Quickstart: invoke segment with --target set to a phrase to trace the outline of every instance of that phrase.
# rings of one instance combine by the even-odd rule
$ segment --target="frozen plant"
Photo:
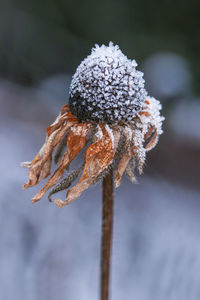
[[[135,181],[134,169],[137,168],[141,175],[147,152],[155,146],[162,131],[162,122],[164,118],[160,116],[161,105],[159,101],[147,95],[144,85],[143,74],[136,70],[136,62],[127,58],[118,47],[110,43],[108,47],[104,45],[93,48],[91,53],[78,67],[73,77],[70,88],[69,105],[65,105],[54,123],[47,128],[47,135],[45,143],[32,162],[26,162],[22,165],[29,168],[29,182],[24,184],[25,189],[35,185],[50,175],[53,149],[57,163],[62,148],[67,147],[59,163],[57,168],[43,187],[32,200],[33,203],[39,201],[50,188],[57,184],[64,174],[65,170],[87,143],[88,147],[85,154],[84,166],[79,168],[62,181],[54,189],[51,194],[69,187],[83,169],[82,175],[78,183],[72,188],[68,190],[65,201],[58,199],[54,200],[57,206],[62,207],[79,197],[83,191],[103,177],[109,169],[117,163],[114,173],[116,188],[120,185],[122,175],[124,171],[131,181]]]
[[[112,211],[113,203],[112,172],[114,168],[115,184],[116,188],[120,185],[122,176],[124,172],[132,182],[136,181],[134,172],[136,167],[141,175],[147,152],[154,148],[162,131],[162,122],[164,118],[160,116],[161,105],[159,101],[147,95],[144,85],[143,73],[136,69],[136,62],[127,58],[118,47],[110,43],[108,47],[104,45],[93,48],[91,54],[81,62],[74,75],[70,86],[69,105],[64,106],[54,123],[47,128],[47,134],[45,143],[32,162],[24,162],[23,166],[29,168],[29,182],[24,184],[25,189],[35,185],[50,175],[53,151],[55,150],[55,163],[59,162],[57,168],[39,192],[33,197],[32,202],[34,203],[40,200],[50,188],[54,188],[50,192],[49,197],[61,190],[69,188],[73,181],[82,173],[78,183],[67,191],[65,202],[57,198],[53,200],[58,207],[64,207],[78,197],[89,187],[103,178],[103,212],[102,235],[102,254],[101,299],[107,300],[109,287],[109,269],[112,231]],[[61,180],[66,169],[74,159],[87,144],[87,147],[83,164],[76,170],[71,172],[67,177]],[[61,155],[63,148],[65,148],[63,156]]]

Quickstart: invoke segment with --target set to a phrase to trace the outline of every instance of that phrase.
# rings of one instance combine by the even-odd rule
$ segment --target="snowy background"
[[[45,198],[33,206],[30,200],[41,185],[25,191],[21,188],[24,182],[27,181],[27,170],[19,167],[21,161],[31,160],[37,152],[44,140],[46,128],[55,118],[60,110],[60,107],[66,103],[71,76],[80,60],[83,59],[95,42],[107,42],[107,39],[117,42],[128,57],[137,59],[140,67],[144,71],[148,89],[153,96],[161,100],[163,105],[163,115],[166,117],[163,134],[157,147],[148,155],[144,175],[138,178],[138,184],[133,185],[124,178],[121,186],[115,192],[114,244],[112,257],[112,300],[200,300],[200,100],[197,82],[199,62],[194,63],[196,47],[194,45],[199,45],[193,35],[189,46],[186,41],[190,33],[191,23],[188,24],[188,31],[183,31],[183,36],[179,34],[177,27],[173,30],[169,28],[169,35],[162,38],[152,24],[152,35],[149,35],[143,19],[141,27],[134,27],[134,23],[128,13],[129,6],[124,7],[121,1],[112,9],[102,1],[103,8],[108,10],[108,16],[105,15],[105,25],[111,14],[114,27],[109,27],[108,32],[103,26],[101,31],[95,24],[95,17],[90,18],[90,26],[86,22],[80,11],[86,12],[86,7],[81,7],[74,13],[73,3],[68,2],[72,15],[77,13],[78,23],[74,23],[67,10],[63,9],[65,24],[59,23],[58,11],[54,9],[52,0],[46,13],[46,19],[43,18],[45,11],[42,5],[40,13],[30,0],[30,8],[21,0],[0,2],[0,149],[1,165],[1,180],[0,180],[0,300],[97,300],[99,294],[100,227],[101,227],[101,184],[87,190],[78,200],[63,209],[59,209]],[[119,24],[115,22],[121,11],[121,16],[128,16],[131,21],[123,23],[119,34]],[[188,13],[191,18],[192,11],[195,10],[192,2]],[[162,22],[170,20],[166,11]],[[142,15],[142,7],[137,7],[139,15]],[[166,34],[164,25],[159,29]],[[143,35],[138,34],[138,29],[143,30]],[[170,29],[175,33],[171,38]],[[176,19],[181,23],[182,17]],[[183,15],[183,7],[179,8]],[[86,5],[92,4],[87,0]],[[102,15],[104,10],[99,10]]]

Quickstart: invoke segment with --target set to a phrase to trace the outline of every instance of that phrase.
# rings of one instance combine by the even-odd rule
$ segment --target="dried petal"
[[[140,147],[140,148],[136,153],[135,155],[137,160],[137,168],[140,175],[143,173],[143,168],[145,161],[146,156],[146,152],[144,148],[142,147]]]
[[[40,151],[36,156],[32,162],[31,165],[28,176],[29,176],[29,182],[24,184],[25,189],[31,186],[33,186],[40,182],[40,174],[44,165],[47,160],[51,155],[54,148],[59,142],[65,134],[68,129],[78,121],[70,119],[66,124],[57,129],[53,132],[52,132],[50,136],[47,136],[46,141],[46,142]]]
[[[130,127],[127,127],[123,128],[123,134],[125,139],[124,144],[125,147],[124,148],[122,152],[121,154],[120,152],[120,160],[115,171],[114,172],[115,177],[116,177],[114,182],[115,186],[115,187],[119,187],[119,186],[121,183],[121,179],[124,172],[129,162],[129,161],[134,154],[134,146],[130,146],[132,141],[132,136],[133,132]]]
[[[68,120],[75,121],[77,124],[78,120],[76,117],[75,117],[69,112],[65,113],[67,114],[62,115],[60,114],[57,118],[52,125],[49,126],[46,130],[47,136],[50,136],[52,132],[53,132],[57,129],[60,128],[60,127],[64,122]]]
[[[116,169],[114,173],[115,177],[116,177],[114,183],[116,188],[120,186],[121,182],[121,179],[124,172],[131,158],[134,154],[134,146],[130,147],[132,148],[128,147],[128,151],[124,154],[123,154],[119,163],[118,164]]]
[[[125,170],[125,173],[131,182],[136,183],[137,183],[137,180],[134,173],[135,165],[135,160],[133,157],[129,162]]]
[[[67,135],[68,137],[69,131],[67,131],[63,138],[61,140],[56,147],[55,151],[54,160],[55,164],[57,164],[62,154],[63,150],[66,145]]]
[[[144,136],[144,139],[145,141],[150,138],[153,133],[154,129],[155,131],[155,126],[150,126],[148,130]]]
[[[49,176],[51,170],[51,166],[52,158],[50,155],[47,160],[44,164],[40,174],[38,182],[39,181],[40,181],[44,179]]]
[[[107,130],[106,131],[105,125],[101,124],[99,126],[99,131],[96,136],[97,136],[97,141],[86,149],[85,160],[85,167],[82,175],[78,183],[71,189],[67,193],[65,202],[59,199],[54,200],[55,204],[59,207],[63,207],[71,202],[81,195],[83,191],[87,189],[94,181],[97,176],[106,168],[111,164],[113,160],[114,154],[116,150],[120,135],[119,132],[113,130],[114,142],[114,146],[112,138]]]
[[[156,131],[155,129],[155,131],[148,142],[145,146],[145,148],[148,152],[149,151],[153,148],[154,148],[157,143],[158,139],[157,129]]]
[[[63,175],[65,169],[77,155],[82,149],[85,146],[86,142],[86,136],[90,129],[92,125],[88,123],[78,123],[80,124],[75,124],[70,130],[69,134],[67,138],[67,148],[56,170],[55,171],[43,187],[32,200],[33,204],[34,203],[40,200],[47,191],[50,188],[56,184],[60,179]]]
[[[57,185],[51,190],[48,196],[48,198],[50,202],[52,201],[51,198],[52,195],[58,192],[66,189],[70,187],[73,181],[75,181],[77,177],[78,177],[80,173],[83,169],[84,167],[84,163],[81,167],[72,172]]]
[[[66,105],[64,105],[61,109],[61,114],[63,114],[70,111],[69,106],[67,103]]]
[[[24,162],[20,163],[20,167],[26,168],[30,168],[31,164],[31,162],[29,161]]]

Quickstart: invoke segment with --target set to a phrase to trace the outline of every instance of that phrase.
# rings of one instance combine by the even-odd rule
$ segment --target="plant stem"
[[[109,298],[109,289],[110,269],[110,265],[112,245],[113,218],[113,204],[114,200],[113,191],[113,170],[109,170],[111,171],[105,176],[103,180],[102,209],[102,227],[101,250],[101,300],[108,300]]]

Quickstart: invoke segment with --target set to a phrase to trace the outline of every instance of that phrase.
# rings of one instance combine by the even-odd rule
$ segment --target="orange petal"
[[[85,165],[83,173],[78,183],[72,189],[68,190],[65,202],[59,199],[53,200],[58,207],[62,207],[68,204],[80,196],[84,190],[86,190],[93,182],[96,177],[105,169],[112,163],[113,159],[118,143],[120,135],[120,132],[115,130],[112,131],[113,137],[109,136],[111,132],[106,129],[107,125],[101,124],[99,126],[99,131],[97,134],[97,141],[86,149],[85,160]],[[114,136],[114,144],[112,139]]]
[[[46,142],[31,164],[28,176],[29,176],[29,182],[24,184],[25,189],[32,186],[36,185],[40,180],[39,181],[41,171],[43,167],[49,156],[51,156],[52,152],[54,148],[59,142],[65,134],[68,129],[78,121],[75,120],[69,119],[66,124],[57,129],[49,136],[47,136]]]
[[[132,156],[133,158],[134,152],[134,145],[133,147],[129,147],[127,151],[122,157],[117,166],[116,170],[114,172],[115,178],[116,176],[114,183],[116,188],[120,186],[121,182],[121,180],[123,173],[124,173],[127,166],[131,158]]]
[[[144,140],[147,140],[149,137],[150,139],[150,137],[155,129],[155,126],[150,126],[147,132],[144,136]]]
[[[141,111],[140,113],[139,111],[139,115],[145,115],[147,117],[151,116],[150,115],[150,113],[145,111]]]
[[[145,149],[149,151],[150,150],[154,147],[155,147],[155,146],[157,142],[158,138],[157,129],[145,147]]]
[[[53,124],[49,126],[46,130],[47,136],[50,136],[51,134],[52,133],[61,126],[64,122],[68,120],[69,121],[76,121],[74,122],[78,123],[78,119],[69,112],[67,112],[67,113],[63,115],[59,115],[58,117]]]
[[[121,150],[123,150],[120,154],[120,160],[115,171],[114,172],[115,178],[116,176],[115,180],[114,185],[115,183],[115,187],[119,187],[119,186],[121,183],[121,179],[124,172],[129,162],[129,161],[134,154],[133,149],[134,149],[133,145],[130,149],[130,143],[131,145],[133,134],[133,130],[130,128],[132,127],[125,127],[124,129],[123,127],[123,132],[125,139],[124,145],[125,147]]]
[[[65,169],[77,155],[82,149],[85,146],[86,142],[86,136],[88,133],[92,125],[89,123],[78,123],[80,124],[75,124],[70,130],[69,134],[67,138],[67,148],[56,170],[55,171],[43,187],[32,200],[33,203],[39,201],[47,191],[50,188],[56,184],[60,179],[63,175]]]
[[[50,155],[47,160],[44,164],[39,177],[38,182],[39,182],[44,179],[50,175],[51,167],[52,158],[51,155]]]
[[[133,159],[131,159],[128,164],[125,170],[125,172],[131,182],[137,183],[137,180],[134,173],[135,165],[135,161],[134,163]]]
[[[61,114],[63,114],[67,112],[69,112],[69,105],[67,104],[65,105],[61,108]]]
[[[29,168],[28,178],[29,176],[29,182],[24,184],[24,189],[26,189],[29,187],[36,185],[39,181],[40,174],[43,166],[48,158],[49,154],[52,152],[53,148],[50,142],[56,134],[59,129],[56,130],[51,136],[52,139],[50,140],[46,139],[46,142],[41,149],[34,159],[31,163]],[[47,155],[44,155],[45,154]]]

